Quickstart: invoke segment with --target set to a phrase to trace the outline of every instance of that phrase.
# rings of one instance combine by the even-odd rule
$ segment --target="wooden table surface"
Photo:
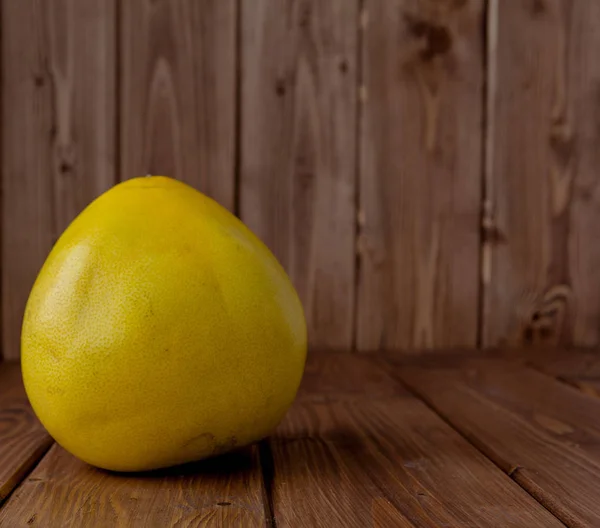
[[[442,353],[405,356],[385,356],[314,352],[309,355],[303,386],[292,409],[274,435],[259,444],[219,458],[157,472],[127,475],[97,470],[77,460],[53,442],[34,417],[25,397],[17,364],[0,365],[0,527],[167,527],[171,526],[408,527],[600,527],[600,353],[572,350],[539,350],[532,353]]]

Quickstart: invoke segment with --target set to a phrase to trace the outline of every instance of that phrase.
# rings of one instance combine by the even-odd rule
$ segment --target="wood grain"
[[[56,445],[42,461],[0,511],[0,526],[23,526],[98,527],[113,526],[117,527],[222,526],[262,527],[266,524],[261,492],[262,483],[256,448],[201,463],[192,464],[164,471],[133,476],[116,474],[98,470],[81,462]]]
[[[297,397],[299,400],[322,401],[357,400],[365,398],[381,398],[397,396],[408,396],[408,392],[387,371],[388,367],[385,363],[372,355],[350,353],[346,351],[309,350],[303,378]]]
[[[480,527],[515,526],[562,526],[552,516],[502,473],[488,460],[419,401],[409,398],[369,400],[365,398],[361,402],[347,401],[333,402],[326,404],[314,402],[297,405],[271,443],[273,455],[274,477],[272,485],[273,503],[277,526],[352,527],[372,526],[376,519],[393,519],[391,526],[435,527],[440,526]]]
[[[363,19],[367,22],[363,40],[364,98],[361,136],[360,221],[359,245],[360,265],[358,295],[357,346],[362,350],[385,348],[475,346],[477,337],[480,189],[481,185],[483,44],[482,40],[483,2],[479,0],[464,2],[433,2],[425,0],[366,0]]]
[[[14,363],[0,365],[0,505],[50,447],[52,440],[35,417],[26,397],[21,380],[19,365]]]
[[[234,210],[234,183],[236,120],[236,0],[133,0],[119,3],[121,14],[120,114],[121,118],[121,178],[125,179],[147,174],[160,174],[178,178],[209,195],[229,209]]]
[[[520,354],[523,360],[534,367],[558,379],[574,386],[586,393],[595,396],[600,396],[600,353],[596,350],[551,348],[553,349],[537,349]]]
[[[241,55],[242,59],[240,208],[241,218],[272,250],[291,276],[305,308],[311,344],[320,347],[345,349],[351,346],[354,304],[355,162],[358,0],[333,0],[325,2],[314,0],[257,0],[242,3]]]
[[[321,354],[312,360],[306,374],[304,390],[313,390],[313,398],[301,397],[292,409],[270,443],[272,460],[263,459],[268,470],[276,526],[353,527],[376,526],[459,526],[463,527],[532,526],[563,526],[479,452],[424,405],[399,387],[395,391],[388,377],[382,376],[379,389],[374,375],[381,368],[377,362],[347,354],[347,360],[338,362],[338,357]],[[360,372],[370,371],[370,381],[359,398],[349,387],[347,380],[355,379],[360,392]],[[326,376],[327,400],[318,399],[322,378]],[[335,397],[336,379],[340,397]]]
[[[597,173],[599,154],[600,65],[596,59],[600,43],[597,27],[600,22],[600,4],[594,0],[571,2],[563,0],[521,0],[506,2],[496,0],[490,3],[490,87],[486,202],[488,238],[484,251],[486,264],[484,278],[485,302],[483,344],[540,345],[574,343],[581,345],[597,344],[600,337],[600,297],[592,286],[600,281],[600,254],[595,227],[600,220],[600,198]]]
[[[18,358],[21,321],[30,288],[53,243],[67,225],[89,202],[115,181],[115,4],[113,0],[98,2],[91,0],[52,0],[47,2],[25,1],[3,1],[1,23],[2,41],[2,216],[2,340],[5,358]]]
[[[568,526],[599,526],[600,512],[597,506],[600,501],[600,428],[596,422],[600,411],[600,401],[532,369],[498,360],[476,360],[463,363],[462,368],[427,368],[413,367],[401,369],[399,374],[403,381],[410,386],[454,427]]]

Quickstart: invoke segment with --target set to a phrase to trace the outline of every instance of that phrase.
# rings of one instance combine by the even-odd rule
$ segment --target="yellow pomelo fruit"
[[[22,372],[27,393],[36,415],[58,443],[74,455],[95,466],[118,471],[148,470],[197,460],[257,441],[271,433],[293,402],[303,374],[306,356],[306,326],[302,307],[291,282],[270,251],[231,213],[198,191],[169,177],[153,176],[129,180],[112,188],[89,205],[70,225],[57,242],[39,274],[28,300],[22,331]]]

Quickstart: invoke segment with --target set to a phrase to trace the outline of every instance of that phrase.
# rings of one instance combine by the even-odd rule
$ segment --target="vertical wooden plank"
[[[492,1],[490,24],[496,39],[490,61],[492,93],[488,185],[489,223],[497,234],[493,244],[488,243],[490,262],[485,290],[484,343],[545,344],[570,343],[596,345],[600,337],[600,296],[595,286],[600,282],[600,249],[596,234],[600,216],[600,194],[598,183],[599,150],[600,70],[597,54],[600,47],[600,4],[594,0],[518,0],[514,2]]]
[[[360,349],[407,347],[474,346],[477,339],[479,236],[482,144],[483,0],[436,2],[425,0],[365,0],[365,30],[363,42],[364,100],[361,136],[360,225],[359,245],[360,263],[358,294],[357,344]]]
[[[2,275],[3,345],[5,359],[18,357],[21,322],[26,300],[37,273],[54,241],[71,220],[94,198],[114,182],[115,86],[115,7],[114,1],[97,2],[93,0],[55,0],[44,2],[29,0],[8,0],[2,3],[2,113],[3,117],[2,146]]]
[[[215,198],[218,202],[232,210],[234,205],[235,132],[236,106],[236,0],[130,0],[120,3],[121,15],[121,177],[125,179],[146,174],[160,174],[178,178]]]
[[[305,0],[295,1],[257,0],[242,3],[242,89],[240,203],[241,218],[270,247],[291,276],[305,307],[311,345],[332,348],[348,348],[352,340],[354,293],[355,158],[358,0]]]

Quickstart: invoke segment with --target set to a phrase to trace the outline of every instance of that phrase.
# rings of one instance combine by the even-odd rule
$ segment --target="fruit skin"
[[[306,325],[300,301],[287,275],[267,248],[237,218],[205,195],[172,178],[154,176],[132,179],[117,185],[90,204],[69,226],[50,253],[34,285],[26,307],[22,331],[22,370],[26,391],[36,415],[56,441],[68,451],[91,465],[118,471],[149,470],[197,460],[257,441],[271,433],[293,402],[303,374],[306,356]]]

